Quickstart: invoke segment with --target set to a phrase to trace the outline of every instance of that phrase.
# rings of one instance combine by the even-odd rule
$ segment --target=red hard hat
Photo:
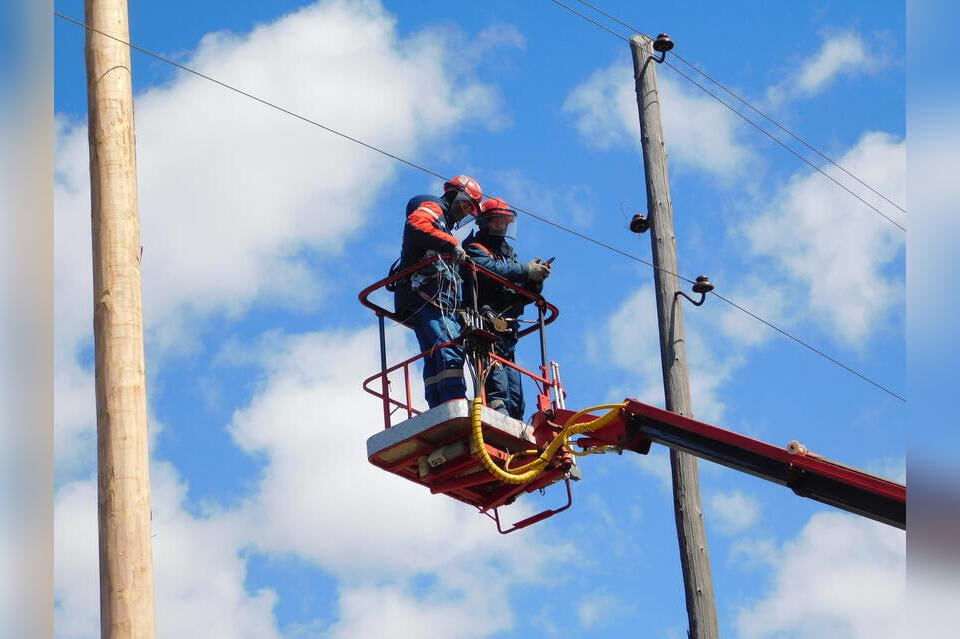
[[[460,175],[444,183],[444,192],[454,189],[461,191],[468,195],[474,202],[479,209],[480,203],[483,196],[482,190],[478,182],[470,176],[464,175]]]
[[[503,200],[499,198],[489,198],[481,205],[481,216],[490,217],[498,216],[502,215],[507,216],[516,217],[516,212]]]

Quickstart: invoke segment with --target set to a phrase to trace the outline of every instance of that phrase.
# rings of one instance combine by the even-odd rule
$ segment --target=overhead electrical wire
[[[425,173],[443,180],[449,179],[440,173],[334,129],[316,121],[301,115],[181,64],[154,52],[97,29],[55,10],[54,15],[89,31],[97,33],[156,59],[199,77],[312,125]],[[830,356],[790,333],[713,291],[715,296],[831,362],[901,401],[906,401],[903,397],[861,373]],[[649,261],[519,207],[513,207],[518,211],[579,238],[646,265],[691,284],[696,281],[658,266]]]
[[[856,193],[791,147],[780,140],[774,135],[746,116],[728,105],[714,93],[666,60],[664,63],[680,75],[712,97],[729,108],[734,113],[792,154],[871,209],[902,231],[906,230],[904,226],[861,197]]]
[[[907,213],[904,208],[891,200],[834,160],[822,152],[798,134],[794,132],[767,114],[750,102],[708,74],[701,68],[674,51],[671,51],[671,56],[676,58],[707,79],[728,94],[793,138],[872,192],[902,212]],[[586,6],[636,33],[643,33],[639,29],[596,6],[584,0],[576,0]]]
[[[790,146],[726,102],[719,96],[668,61],[663,62],[675,72],[699,88],[739,117],[806,164],[835,184],[902,231],[906,230],[904,226],[899,223],[835,178]],[[630,39],[571,7],[560,0],[550,0],[555,4],[563,8],[626,42]],[[582,0],[578,1],[609,17],[610,16]],[[844,172],[850,173],[841,167]],[[623,23],[615,18],[610,18]],[[817,150],[820,155],[825,156]],[[862,181],[853,176],[858,181]],[[764,115],[768,119],[773,120]]]
[[[818,149],[799,135],[772,118],[750,102],[707,74],[696,65],[688,61],[679,54],[674,53],[673,56],[680,60],[689,67],[709,80],[725,92],[795,139],[825,160],[904,214],[908,213],[903,207],[890,199],[833,159]]]

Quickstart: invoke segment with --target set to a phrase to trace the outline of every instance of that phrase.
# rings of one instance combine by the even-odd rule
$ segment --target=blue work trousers
[[[525,409],[522,386],[522,375],[518,370],[497,361],[492,368],[487,378],[485,386],[486,402],[489,407],[522,421]],[[494,353],[503,358],[515,362],[515,348],[517,341],[516,332],[502,334],[501,338],[494,343]]]
[[[449,313],[443,313],[432,304],[425,304],[410,317],[422,352],[428,352],[423,360],[423,374],[426,400],[430,408],[453,399],[461,399],[466,397],[466,386],[463,373],[464,357],[464,350],[461,344],[438,347],[460,335],[460,325]]]

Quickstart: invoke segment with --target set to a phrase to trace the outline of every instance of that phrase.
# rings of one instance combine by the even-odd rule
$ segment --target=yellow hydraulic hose
[[[570,417],[567,421],[568,424],[575,423],[578,418],[587,413],[597,410],[611,409],[611,413],[608,414],[589,422],[579,425],[580,427],[589,426],[585,429],[565,429],[561,434],[563,438],[562,445],[567,451],[575,456],[581,457],[601,452],[610,447],[603,446],[582,451],[577,451],[572,448],[569,439],[571,435],[582,434],[600,428],[611,420],[607,419],[611,414],[616,414],[617,410],[625,406],[625,403],[609,404],[593,406],[582,410]],[[605,421],[600,423],[601,418]]]
[[[481,413],[482,398],[476,396],[472,403],[471,415],[472,433],[472,439],[473,445],[480,457],[482,463],[488,472],[498,479],[509,484],[521,484],[531,481],[541,474],[545,465],[522,473],[517,473],[505,471],[495,464],[489,454],[483,441]]]
[[[541,455],[535,460],[511,471],[519,474],[530,468],[542,465],[546,466],[557,452],[566,442],[570,436],[584,433],[601,428],[618,417],[618,411],[625,403],[600,405],[586,408],[572,415],[567,421],[567,425],[550,443]],[[608,413],[590,421],[577,424],[576,420],[583,415],[595,410],[602,410],[609,409]]]
[[[521,484],[531,481],[540,475],[560,448],[565,445],[571,435],[582,434],[603,427],[617,417],[619,411],[625,404],[609,404],[591,407],[580,411],[567,420],[568,425],[554,438],[538,458],[520,467],[507,471],[496,465],[487,451],[483,440],[481,414],[482,399],[478,397],[473,399],[471,415],[473,445],[477,451],[484,466],[492,475],[508,484]],[[607,414],[590,421],[577,424],[575,420],[592,410],[611,409]]]

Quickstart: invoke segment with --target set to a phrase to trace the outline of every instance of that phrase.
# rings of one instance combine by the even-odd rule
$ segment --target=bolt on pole
[[[693,418],[686,358],[682,306],[676,294],[680,289],[674,229],[665,147],[660,116],[661,107],[655,68],[672,43],[655,58],[653,40],[637,34],[630,39],[637,92],[653,260],[664,388],[667,410]],[[674,497],[674,506],[689,626],[689,639],[716,639],[719,635],[711,572],[700,495],[697,461],[692,455],[671,449],[670,455]]]

